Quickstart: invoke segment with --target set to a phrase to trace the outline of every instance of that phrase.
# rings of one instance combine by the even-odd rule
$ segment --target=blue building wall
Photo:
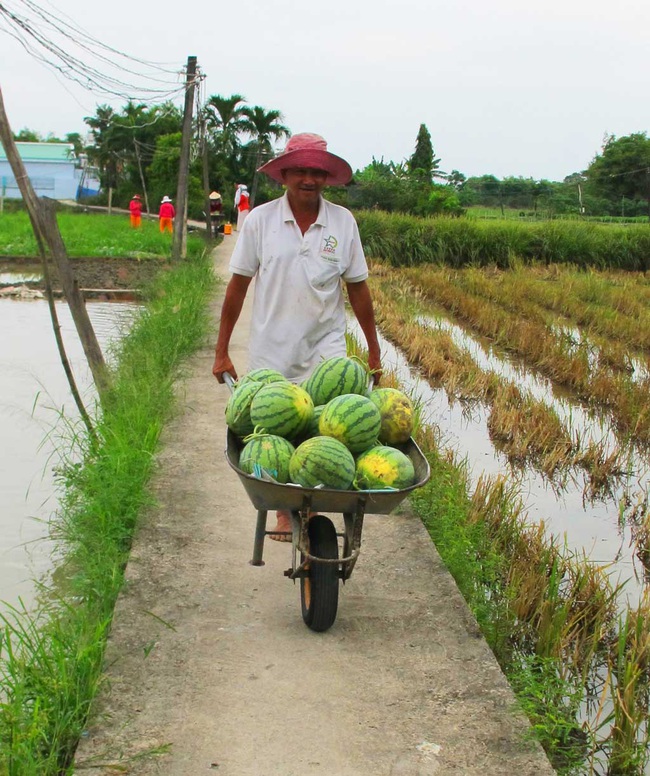
[[[45,196],[55,199],[76,199],[81,174],[81,170],[76,169],[74,161],[66,162],[24,161],[25,167],[35,192],[39,196]],[[21,199],[21,195],[8,161],[0,158],[0,197]]]

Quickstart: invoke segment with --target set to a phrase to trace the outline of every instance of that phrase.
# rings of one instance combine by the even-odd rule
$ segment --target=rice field
[[[467,499],[466,515],[445,530],[442,516],[449,508],[449,494],[439,503],[431,493],[416,498],[417,508],[446,562],[469,602],[560,773],[647,773],[650,664],[650,514],[647,501],[650,484],[649,279],[645,273],[583,270],[567,265],[513,264],[510,269],[466,267],[457,269],[430,263],[398,267],[375,259],[370,275],[388,380],[402,386],[416,400],[425,441],[444,477],[459,477]],[[463,587],[463,576],[474,562],[478,569]],[[545,706],[560,714],[551,725]],[[471,602],[484,587],[488,592]]]

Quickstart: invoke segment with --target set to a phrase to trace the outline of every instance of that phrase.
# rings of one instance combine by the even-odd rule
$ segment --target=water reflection
[[[56,508],[52,469],[56,462],[53,451],[57,420],[61,411],[71,418],[76,418],[77,414],[58,355],[46,301],[20,302],[0,299],[0,329],[3,333],[0,343],[0,413],[2,441],[0,448],[0,599],[15,604],[20,596],[28,603],[32,595],[32,579],[48,570],[52,548],[43,538],[47,533],[47,521]],[[105,355],[110,360],[110,347],[129,326],[137,310],[137,305],[89,302],[88,311]],[[57,306],[62,333],[79,388],[88,407],[95,402],[91,378],[67,305],[61,302]]]

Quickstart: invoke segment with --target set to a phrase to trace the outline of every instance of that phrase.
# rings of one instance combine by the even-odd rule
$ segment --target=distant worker
[[[159,211],[159,225],[161,233],[167,231],[173,234],[173,220],[175,216],[175,209],[170,198],[165,195],[162,200]]]
[[[211,226],[212,236],[216,237],[221,230],[223,211],[223,206],[221,194],[216,191],[212,191],[209,196],[209,206]]]
[[[129,203],[130,219],[131,227],[136,228],[141,227],[141,222],[142,204],[140,195],[135,194]]]
[[[237,222],[236,227],[237,231],[240,231],[247,216],[250,211],[250,201],[247,186],[243,184],[239,184],[235,193],[234,204],[237,210]]]

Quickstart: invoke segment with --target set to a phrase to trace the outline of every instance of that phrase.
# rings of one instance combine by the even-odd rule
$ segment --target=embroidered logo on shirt
[[[338,263],[339,259],[336,255],[336,249],[338,245],[338,241],[335,236],[331,235],[324,238],[323,247],[321,253],[321,258],[329,262]]]

